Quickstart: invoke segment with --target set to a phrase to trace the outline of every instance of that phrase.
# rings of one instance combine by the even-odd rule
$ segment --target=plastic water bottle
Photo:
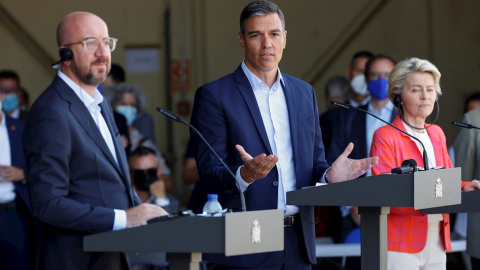
[[[214,215],[222,212],[222,207],[218,201],[218,195],[216,194],[208,194],[208,200],[205,204],[203,208],[203,214],[206,215]]]

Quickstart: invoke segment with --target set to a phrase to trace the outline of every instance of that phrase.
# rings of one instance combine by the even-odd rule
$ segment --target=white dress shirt
[[[101,109],[100,105],[103,101],[103,97],[99,91],[95,89],[93,97],[67,76],[59,70],[58,75],[74,92],[87,108],[97,127],[101,133],[109,149],[118,166],[118,161],[114,146],[112,137],[104,118],[101,113]],[[114,209],[115,215],[113,230],[118,230],[126,228],[126,213],[124,210]]]
[[[0,125],[0,165],[5,166],[11,166],[11,153],[10,142],[7,129],[5,113],[0,109],[1,118]],[[15,187],[13,182],[0,182],[0,203],[7,203],[15,200],[16,195],[15,192]],[[0,177],[0,181],[4,178]]]
[[[298,206],[290,205],[286,205],[286,192],[291,191],[296,189],[296,178],[291,141],[289,119],[288,110],[284,93],[284,82],[280,70],[277,71],[277,80],[270,88],[248,69],[243,61],[242,68],[253,90],[262,118],[264,125],[273,154],[278,156],[279,160],[276,164],[276,168],[278,172],[278,200],[277,207],[284,210],[284,215],[287,216],[293,215],[299,212]],[[244,192],[249,185],[240,176],[240,166],[236,173],[237,183]],[[262,182],[262,179],[257,180]]]

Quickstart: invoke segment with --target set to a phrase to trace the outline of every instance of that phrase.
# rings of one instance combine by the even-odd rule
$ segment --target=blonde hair
[[[409,76],[415,73],[428,73],[432,75],[434,80],[434,86],[437,96],[441,96],[440,80],[441,74],[437,68],[437,67],[427,60],[420,59],[416,58],[411,58],[400,62],[396,65],[390,74],[389,78],[388,89],[388,96],[391,102],[394,102],[395,95],[402,95],[406,81]]]

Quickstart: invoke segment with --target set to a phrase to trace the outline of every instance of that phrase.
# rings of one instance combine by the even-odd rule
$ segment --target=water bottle
[[[206,215],[214,215],[222,212],[222,207],[218,201],[218,195],[216,194],[208,194],[208,200],[205,204],[203,208],[203,214]]]

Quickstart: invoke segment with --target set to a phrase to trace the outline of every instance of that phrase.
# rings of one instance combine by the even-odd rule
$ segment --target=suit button
[[[273,186],[277,187],[275,186],[278,186],[278,181],[274,180],[276,181],[273,181],[272,185],[273,183]]]

